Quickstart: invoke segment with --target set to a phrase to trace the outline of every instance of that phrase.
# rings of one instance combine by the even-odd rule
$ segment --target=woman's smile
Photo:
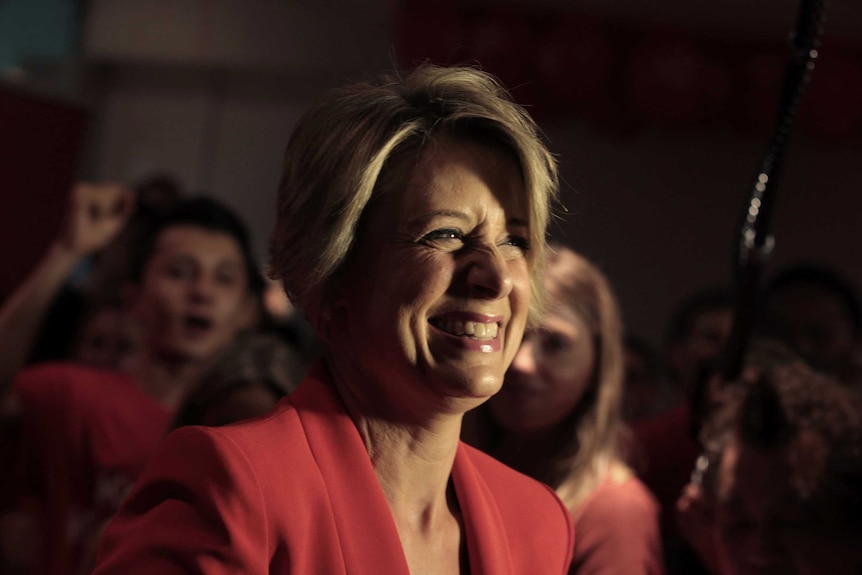
[[[501,350],[500,336],[500,328],[503,319],[499,316],[478,317],[474,314],[460,313],[452,313],[434,317],[429,320],[432,330],[439,332],[462,345],[465,349],[489,353]]]

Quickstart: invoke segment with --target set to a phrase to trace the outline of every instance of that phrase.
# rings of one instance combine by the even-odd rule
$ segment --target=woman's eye
[[[504,245],[511,246],[517,248],[523,252],[529,251],[530,247],[530,241],[526,238],[522,236],[512,235],[506,238]]]
[[[428,245],[435,244],[439,245],[453,243],[461,243],[463,240],[463,235],[461,231],[456,229],[439,229],[428,233],[421,238],[420,242]]]
[[[568,347],[568,341],[563,337],[558,334],[550,333],[546,333],[542,335],[541,346],[543,351],[550,354],[560,352]]]

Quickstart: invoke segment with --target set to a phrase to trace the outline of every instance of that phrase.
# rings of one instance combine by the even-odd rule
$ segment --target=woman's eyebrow
[[[469,215],[463,212],[455,210],[443,210],[435,210],[421,215],[408,221],[408,226],[412,227],[424,224],[429,221],[439,217],[444,217],[453,218],[467,222],[471,219]],[[526,219],[519,217],[512,217],[507,220],[507,225],[529,228],[529,223]]]
[[[437,217],[446,217],[453,218],[465,221],[469,221],[470,219],[466,213],[454,210],[447,210],[435,210],[421,215],[409,220],[408,224],[411,226],[421,225]]]

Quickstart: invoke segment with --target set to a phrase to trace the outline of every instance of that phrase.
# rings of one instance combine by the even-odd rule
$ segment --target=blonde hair
[[[580,501],[596,487],[611,469],[611,465],[620,460],[620,436],[623,429],[622,418],[623,382],[624,376],[623,325],[617,300],[605,275],[592,263],[567,247],[554,243],[548,253],[545,276],[550,298],[555,306],[564,306],[572,310],[582,319],[594,338],[596,353],[594,378],[576,410],[577,414],[571,430],[571,438],[563,452],[559,470],[564,482],[572,493],[563,499]]]
[[[450,136],[504,149],[518,161],[528,199],[531,249],[528,253],[534,297],[531,301],[531,318],[536,318],[541,307],[543,291],[540,272],[544,258],[545,236],[552,201],[557,197],[558,181],[556,162],[539,137],[537,126],[527,113],[511,100],[504,88],[493,77],[474,68],[445,68],[425,64],[404,77],[386,74],[373,83],[358,83],[335,90],[302,116],[287,145],[278,193],[276,225],[270,240],[270,276],[281,280],[288,297],[306,313],[317,327],[319,310],[338,272],[344,267],[355,244],[360,221],[371,201],[399,183],[386,180],[404,175],[392,167],[396,155],[421,150],[426,143],[439,136]]]
[[[543,279],[549,296],[548,307],[552,309],[564,307],[570,309],[583,321],[593,338],[596,354],[592,378],[580,401],[564,419],[558,440],[550,442],[559,445],[548,463],[539,469],[520,469],[554,488],[563,501],[573,510],[592,492],[605,477],[631,474],[622,462],[621,441],[624,428],[622,422],[623,366],[622,320],[616,299],[605,276],[590,262],[567,247],[552,242],[548,251]],[[498,423],[487,403],[469,413],[463,434],[466,441],[493,455],[501,456],[508,431]]]

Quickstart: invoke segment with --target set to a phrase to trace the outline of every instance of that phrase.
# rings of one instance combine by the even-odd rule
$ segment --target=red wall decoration
[[[464,5],[454,0],[431,3],[420,0],[402,0],[397,13],[396,52],[399,64],[406,69],[425,61],[441,64],[476,63],[499,78],[519,102],[526,105],[540,121],[576,118],[613,130],[628,131],[651,126],[674,130],[726,127],[742,132],[760,131],[772,125],[784,68],[786,43],[781,37],[771,43],[701,38],[675,30],[638,28],[583,15],[529,8]],[[825,35],[813,79],[800,109],[800,129],[817,138],[835,140],[858,136],[862,130],[862,60],[859,49]]]

